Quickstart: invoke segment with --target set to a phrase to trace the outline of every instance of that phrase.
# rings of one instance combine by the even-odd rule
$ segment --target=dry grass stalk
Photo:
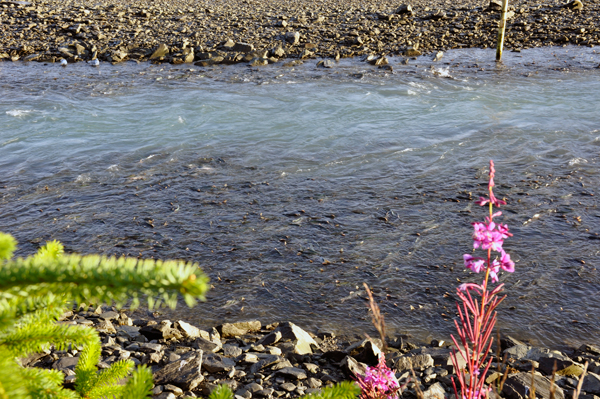
[[[555,361],[553,366],[551,382],[550,386],[549,399],[555,399],[555,392],[556,390],[555,379],[557,368],[557,362]]]
[[[371,291],[366,283],[363,283],[367,293],[369,300],[369,307],[371,311],[372,322],[379,334],[380,338],[382,342],[382,351],[385,353],[387,346],[385,331],[385,324],[383,315],[381,313],[379,308],[372,295]]]
[[[581,392],[582,387],[584,378],[587,371],[587,369],[589,364],[586,360],[583,371],[579,379],[579,381],[578,385],[576,389],[573,393],[573,399],[578,399]]]
[[[532,365],[531,374],[531,387],[529,391],[529,395],[528,395],[530,399],[534,399],[536,398],[535,393],[535,366]]]
[[[415,384],[415,388],[417,399],[424,399],[424,395],[422,390],[421,390],[419,381],[416,376],[412,367],[412,365],[410,369],[411,375]]]

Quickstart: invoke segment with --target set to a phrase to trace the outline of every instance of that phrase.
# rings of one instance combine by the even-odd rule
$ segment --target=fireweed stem
[[[490,165],[488,189],[488,198],[481,197],[476,203],[482,206],[489,203],[489,216],[486,223],[479,222],[473,223],[474,229],[473,237],[475,250],[480,247],[487,252],[487,259],[466,254],[463,256],[466,267],[476,273],[485,270],[485,275],[481,285],[474,283],[465,283],[458,287],[457,293],[463,305],[457,304],[459,320],[455,320],[455,324],[461,344],[452,336],[453,341],[456,347],[451,356],[460,387],[461,397],[458,393],[458,389],[453,379],[453,385],[457,399],[481,399],[488,396],[489,388],[484,387],[486,374],[490,367],[492,358],[488,356],[493,340],[491,334],[497,320],[496,308],[504,300],[505,296],[499,297],[503,284],[499,285],[490,291],[488,289],[490,283],[497,283],[500,269],[509,272],[514,272],[514,263],[502,247],[504,239],[511,236],[506,225],[498,224],[493,221],[495,217],[500,216],[501,212],[494,213],[494,206],[498,207],[507,203],[494,197],[493,191],[495,171],[493,161],[490,161]],[[458,351],[467,365],[461,369],[457,355]],[[500,257],[493,256],[492,251],[500,252]],[[472,295],[471,291],[480,296],[480,301]]]

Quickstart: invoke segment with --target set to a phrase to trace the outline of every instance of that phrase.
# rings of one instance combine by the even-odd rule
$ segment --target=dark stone
[[[286,367],[276,371],[276,374],[290,379],[299,380],[306,379],[307,375],[305,371],[301,369],[294,367]]]
[[[542,357],[538,359],[539,365],[538,369],[547,375],[551,375],[553,371],[554,366],[556,363],[556,371],[559,371],[565,369],[570,366],[574,364],[574,362],[570,360],[563,360],[555,358],[549,357]]]
[[[507,399],[526,399],[530,393],[532,380],[532,374],[523,372],[509,375],[503,387],[502,393],[506,396]],[[541,398],[548,399],[550,396],[551,381],[547,378],[539,375],[534,375],[533,381],[535,386],[535,392],[536,398]],[[555,384],[556,391],[554,395],[555,399],[564,399],[564,393],[562,389]]]
[[[52,368],[58,370],[62,370],[67,369],[74,370],[78,362],[79,358],[80,357],[62,357],[56,361],[52,364]]]
[[[413,13],[412,6],[408,4],[403,4],[397,9],[396,10],[396,14],[411,16],[413,15]]]
[[[204,378],[201,372],[203,354],[200,350],[199,352],[188,353],[178,360],[168,364],[154,373],[154,381],[155,385],[160,385],[171,384],[179,387],[186,391],[192,390],[197,387]]]
[[[232,359],[213,353],[208,353],[204,358],[202,362],[204,369],[210,373],[214,373],[226,371],[230,371],[235,367],[235,363]]]
[[[583,382],[582,389],[585,392],[589,394],[600,394],[600,375],[590,372],[586,374]]]
[[[356,343],[348,348],[346,350],[350,356],[354,357],[357,361],[365,363],[372,366],[376,365],[379,361],[379,356],[381,353],[381,343],[379,339],[377,343],[372,339],[366,339]]]
[[[197,337],[199,338],[196,338],[193,344],[193,348],[199,349],[207,353],[212,352],[217,352],[221,347],[217,344],[214,342],[201,337]]]
[[[232,47],[232,51],[243,53],[248,53],[254,51],[254,47],[252,44],[242,43],[237,43]]]
[[[250,373],[254,374],[255,373],[259,371],[263,368],[268,366],[279,362],[283,360],[280,356],[274,355],[266,355],[257,362],[253,364],[250,368]]]
[[[347,355],[347,353],[342,351],[336,350],[331,350],[333,351],[328,351],[322,354],[321,358],[332,362],[338,363],[342,361]]]
[[[153,340],[158,340],[163,338],[163,334],[161,330],[156,329],[154,325],[150,326],[144,326],[138,331],[150,341]]]
[[[593,345],[583,344],[585,345],[580,346],[577,351],[580,353],[587,353],[596,356],[600,356],[600,347]]]
[[[364,375],[366,371],[367,365],[363,363],[358,362],[357,360],[350,356],[346,356],[340,364],[341,369],[347,376],[351,378],[355,378],[359,375]]]
[[[501,346],[501,350],[504,351],[509,348],[519,345],[525,345],[524,343],[510,336],[506,336],[506,337],[501,338],[500,342]]]

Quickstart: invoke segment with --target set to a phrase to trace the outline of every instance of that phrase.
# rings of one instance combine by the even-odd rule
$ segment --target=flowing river
[[[451,50],[437,63],[425,56],[404,65],[393,57],[394,73],[354,60],[343,60],[333,69],[316,68],[314,60],[296,67],[269,66],[260,69],[237,66],[213,68],[128,63],[112,66],[0,63],[0,229],[18,238],[20,256],[31,254],[47,240],[59,239],[69,252],[184,259],[196,262],[210,276],[213,287],[204,304],[164,311],[163,318],[184,318],[201,326],[254,318],[265,322],[291,320],[302,326],[355,334],[372,331],[362,283],[369,283],[384,314],[390,334],[411,334],[416,340],[445,339],[454,331],[455,289],[461,282],[482,280],[464,269],[461,255],[472,252],[471,222],[483,220],[486,209],[472,203],[486,191],[488,159],[496,161],[496,195],[509,201],[501,217],[514,235],[503,245],[517,263],[515,273],[501,275],[507,297],[499,309],[499,330],[534,343],[561,347],[596,341],[600,325],[600,209],[596,208],[600,191],[600,53],[593,48],[560,47],[504,53],[504,65],[494,65],[494,50]]]

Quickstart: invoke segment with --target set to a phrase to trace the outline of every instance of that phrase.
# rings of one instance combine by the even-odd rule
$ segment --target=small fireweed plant
[[[495,218],[500,216],[501,212],[494,212],[494,207],[499,207],[507,203],[495,197],[493,192],[495,171],[494,164],[490,159],[488,191],[488,197],[481,197],[475,203],[481,206],[489,205],[489,215],[484,222],[478,222],[472,223],[474,228],[473,237],[473,247],[487,252],[487,256],[479,257],[468,254],[463,255],[465,267],[476,273],[483,272],[485,276],[481,285],[474,283],[461,284],[456,290],[461,303],[457,302],[458,313],[460,320],[455,322],[460,343],[452,335],[452,340],[466,363],[461,369],[455,349],[451,357],[460,387],[460,396],[453,378],[454,389],[456,398],[467,399],[478,399],[486,397],[492,388],[484,386],[485,378],[491,364],[491,357],[488,356],[493,340],[491,335],[497,319],[496,309],[506,296],[499,296],[503,287],[502,283],[492,289],[489,284],[498,282],[498,274],[501,269],[508,272],[514,272],[514,263],[503,248],[503,240],[513,235],[509,233],[507,225],[494,222]]]
[[[381,313],[379,307],[375,301],[371,292],[367,284],[363,283],[369,300],[368,305],[371,312],[372,321],[380,337],[382,344],[382,353],[379,354],[379,361],[377,365],[373,367],[369,366],[367,367],[364,375],[356,374],[355,379],[361,391],[360,399],[398,399],[410,379],[401,387],[393,371],[387,366],[384,354],[387,348],[384,317]]]
[[[385,356],[381,353],[377,366],[366,368],[365,376],[359,375],[356,376],[356,380],[361,390],[360,399],[397,399],[401,393],[403,387],[401,387],[393,371],[386,365]]]

